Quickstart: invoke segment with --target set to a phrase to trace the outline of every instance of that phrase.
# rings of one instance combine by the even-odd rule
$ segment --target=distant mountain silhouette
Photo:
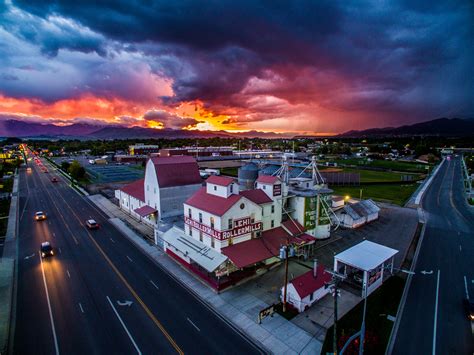
[[[386,137],[409,136],[450,136],[454,137],[461,136],[469,136],[474,135],[474,119],[464,119],[454,118],[450,119],[446,118],[441,118],[433,120],[427,121],[411,125],[407,125],[396,127],[375,128],[364,130],[352,130],[338,135],[338,137]]]
[[[144,138],[206,138],[221,137],[226,138],[247,137],[251,138],[256,137],[270,138],[289,137],[292,135],[253,131],[238,133],[231,133],[223,131],[211,131],[163,129],[157,129],[138,127],[127,127],[115,125],[95,125],[84,123],[78,123],[70,125],[61,126],[48,123],[39,123],[10,119],[8,120],[0,120],[0,137],[15,137],[24,138],[28,137],[32,138],[36,137],[47,138],[69,138],[92,139],[125,139],[130,138],[135,139]]]

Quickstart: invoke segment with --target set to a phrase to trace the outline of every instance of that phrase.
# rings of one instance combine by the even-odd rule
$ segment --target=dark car
[[[41,253],[41,257],[44,258],[48,256],[53,256],[54,254],[54,252],[50,242],[43,242],[41,245],[40,251]]]
[[[54,182],[58,182],[58,179],[55,177],[54,176],[51,180],[51,182],[56,183]]]

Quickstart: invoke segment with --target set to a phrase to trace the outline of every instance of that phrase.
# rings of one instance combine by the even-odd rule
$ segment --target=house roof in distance
[[[143,202],[144,202],[145,199],[144,194],[144,179],[140,179],[136,181],[126,185],[125,186],[121,188],[121,191]]]
[[[257,183],[269,184],[273,184],[279,181],[279,179],[277,176],[265,175],[260,175],[257,179]]]
[[[317,274],[315,278],[313,274],[313,269],[297,277],[290,281],[293,286],[300,297],[302,299],[322,287],[327,283],[331,281],[331,274],[326,272],[323,265],[317,265]]]
[[[200,177],[198,164],[194,158],[190,156],[173,156],[171,157],[161,157],[151,158],[152,161],[155,167],[157,177],[160,188],[179,186],[195,184],[202,184],[202,178]]]
[[[230,178],[231,177],[221,176],[211,175],[206,181],[206,183],[209,183],[221,186],[228,186],[234,182],[234,179]]]

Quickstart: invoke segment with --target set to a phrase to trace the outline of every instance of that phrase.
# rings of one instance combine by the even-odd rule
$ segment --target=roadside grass
[[[366,332],[364,350],[364,354],[384,354],[393,325],[393,322],[387,319],[387,315],[395,317],[402,294],[405,283],[404,279],[398,276],[393,276],[386,280],[379,289],[369,296],[367,301],[366,324]],[[337,322],[338,344],[338,350],[341,350],[347,340],[355,333],[360,330],[362,319],[363,308],[364,302],[362,301]],[[331,353],[333,345],[333,326],[327,331],[321,354]],[[355,339],[345,352],[347,354],[358,354],[359,339]]]
[[[236,177],[238,176],[238,167],[223,167],[225,168],[220,168],[220,172],[222,175],[226,175]]]
[[[380,168],[396,171],[405,172],[424,173],[427,171],[426,164],[422,164],[415,162],[408,162],[385,160],[379,160],[367,161],[367,159],[337,159],[332,161],[340,165],[347,165],[364,166]],[[429,165],[431,170],[432,165]]]
[[[418,179],[422,176],[419,174],[382,171],[367,170],[361,169],[346,168],[342,171],[350,173],[360,173],[360,183],[373,182],[402,182],[402,177],[408,175],[412,176],[413,181]]]
[[[349,196],[355,198],[360,198],[360,191],[362,188],[362,198],[365,199],[370,198],[377,201],[384,202],[388,202],[402,206],[410,197],[418,187],[419,185],[415,183],[404,183],[400,184],[383,184],[371,185],[349,186],[329,186],[333,189],[335,194],[343,196]]]

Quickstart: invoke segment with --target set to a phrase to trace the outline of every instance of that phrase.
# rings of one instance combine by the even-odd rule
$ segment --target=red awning
[[[145,217],[151,214],[153,214],[157,212],[157,210],[147,205],[143,206],[134,210],[134,212],[135,212],[142,217]]]

